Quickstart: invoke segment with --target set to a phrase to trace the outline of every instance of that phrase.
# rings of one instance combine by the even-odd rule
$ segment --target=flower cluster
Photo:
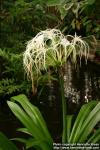
[[[24,67],[26,72],[29,77],[33,78],[34,72],[37,75],[41,74],[41,71],[46,70],[50,67],[54,67],[61,66],[66,62],[67,58],[72,57],[72,58],[75,63],[78,54],[81,58],[81,56],[84,55],[87,57],[88,49],[88,44],[75,34],[75,36],[71,36],[71,35],[64,36],[59,30],[55,29],[47,29],[47,30],[39,32],[34,38],[27,43],[26,51],[24,52],[23,57],[23,61]]]

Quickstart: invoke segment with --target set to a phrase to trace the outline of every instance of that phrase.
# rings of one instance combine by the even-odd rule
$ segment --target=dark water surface
[[[67,113],[70,114],[77,114],[80,108],[84,103],[88,103],[89,101],[94,100],[100,101],[100,65],[94,64],[96,63],[89,62],[86,64],[87,63],[83,61],[80,67],[80,64],[75,67],[69,62],[65,65],[64,76],[64,80],[65,96],[67,104]],[[43,96],[41,99],[41,103],[43,103],[44,107],[42,107],[42,109],[44,113],[44,115],[48,123],[48,125],[50,132],[54,137],[55,139],[59,141],[60,138],[58,137],[61,137],[62,127],[61,121],[62,123],[61,117],[62,119],[61,103],[59,91],[57,87],[57,85],[51,85],[51,87],[49,90],[49,96],[48,100],[44,98],[44,104],[43,101]],[[47,104],[47,100],[48,102],[50,104]],[[44,108],[45,106],[45,110]]]
[[[65,66],[64,74],[65,88],[65,94],[66,100],[68,104],[68,114],[73,114],[77,113],[77,112],[83,104],[88,102],[92,100],[96,100],[99,101],[100,99],[100,65],[95,64],[91,62],[88,62],[86,66],[84,60],[81,65],[77,65],[76,69],[69,61]],[[44,94],[41,95],[36,105],[38,106],[42,113],[47,123],[49,130],[55,141],[59,141],[61,136],[62,126],[61,121],[62,123],[62,117],[60,96],[58,88],[59,87],[55,84],[51,83],[51,84],[47,89],[47,86],[44,90]],[[16,128],[20,127],[20,123],[19,122],[12,114],[5,103],[0,105],[0,131],[4,132],[9,138],[16,137]],[[34,104],[34,99],[33,102]]]

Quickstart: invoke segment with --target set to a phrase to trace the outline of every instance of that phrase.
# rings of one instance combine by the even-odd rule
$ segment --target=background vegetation
[[[100,14],[99,8],[100,6],[100,2],[96,0],[80,0],[82,1],[74,0],[20,0],[15,0],[17,1],[11,0],[7,0],[3,1],[3,0],[1,2],[1,31],[0,35],[1,39],[0,44],[1,42],[0,57],[0,99],[5,99],[6,96],[9,97],[15,94],[22,93],[26,93],[27,95],[32,92],[31,91],[31,84],[25,80],[25,76],[23,71],[22,56],[24,49],[25,51],[26,42],[38,33],[39,31],[44,30],[48,28],[58,28],[62,30],[65,34],[73,34],[76,32],[80,35],[84,36],[88,36],[92,34],[98,39],[100,39],[100,22],[99,18]]]

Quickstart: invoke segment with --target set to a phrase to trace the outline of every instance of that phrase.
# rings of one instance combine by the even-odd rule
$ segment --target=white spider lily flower
[[[49,67],[53,67],[62,66],[66,61],[69,56],[72,56],[73,61],[75,62],[78,54],[80,57],[84,54],[86,56],[87,56],[88,48],[89,50],[88,44],[75,34],[75,36],[68,35],[66,36],[63,35],[60,30],[56,29],[47,29],[47,30],[39,32],[34,38],[27,43],[26,51],[24,52],[23,57],[23,64],[26,72],[29,77],[33,80],[34,72],[36,77],[37,76],[40,75],[43,70],[47,70]]]

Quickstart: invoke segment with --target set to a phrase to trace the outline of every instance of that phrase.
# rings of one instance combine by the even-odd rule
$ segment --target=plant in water
[[[23,62],[25,70],[28,76],[32,81],[32,88],[34,88],[34,84],[38,79],[44,72],[48,73],[49,70],[52,66],[52,69],[56,70],[56,74],[57,72],[59,76],[59,82],[62,102],[63,124],[62,143],[78,143],[78,142],[82,143],[86,142],[95,143],[99,141],[100,139],[100,130],[96,130],[95,134],[92,131],[95,126],[100,120],[100,103],[93,101],[83,106],[82,107],[73,125],[73,116],[69,116],[67,115],[66,104],[64,93],[64,88],[63,71],[63,66],[67,61],[67,60],[70,56],[75,64],[77,57],[78,54],[81,60],[82,55],[85,55],[87,59],[87,57],[89,49],[88,44],[75,34],[74,38],[72,35],[64,36],[59,30],[55,29],[50,30],[42,31],[35,36],[31,41],[29,41],[25,52],[24,53],[23,58]],[[8,100],[8,104],[11,109],[18,119],[22,122],[25,127],[26,128],[19,129],[19,131],[26,133],[31,137],[27,140],[23,139],[15,139],[25,143],[27,149],[31,147],[39,148],[43,150],[52,150],[53,148],[53,141],[47,129],[46,125],[42,116],[39,110],[29,102],[25,95],[18,95],[20,96],[12,97],[13,100],[17,102],[17,103],[9,101]]]
[[[33,93],[35,90],[34,82],[40,77],[43,71],[48,72],[48,71],[50,68],[50,67],[54,68],[58,74],[59,78],[60,89],[61,93],[62,104],[63,118],[63,129],[65,129],[66,125],[65,119],[66,115],[66,104],[64,94],[64,85],[63,74],[62,70],[63,66],[66,62],[69,57],[71,57],[74,63],[75,61],[76,63],[77,57],[78,54],[80,58],[80,60],[83,54],[87,57],[89,49],[88,44],[83,40],[75,34],[75,36],[74,37],[70,35],[64,36],[59,30],[55,29],[47,29],[49,30],[42,31],[35,36],[32,40],[28,42],[26,49],[23,56],[23,61],[24,67],[28,77],[31,78],[32,82]],[[63,132],[63,136],[62,140],[64,143],[65,139],[65,132]]]

